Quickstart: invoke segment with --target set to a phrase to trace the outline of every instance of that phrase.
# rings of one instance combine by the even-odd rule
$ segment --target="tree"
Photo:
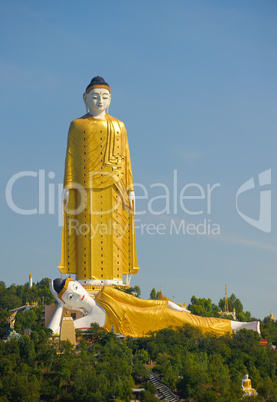
[[[41,387],[39,382],[34,375],[29,376],[23,375],[19,373],[13,373],[13,376],[6,376],[1,378],[3,392],[2,390],[1,395],[9,399],[3,399],[3,400],[26,401],[35,401],[39,400],[40,392]]]
[[[182,398],[186,398],[191,397],[197,400],[201,400],[202,396],[206,393],[207,387],[209,387],[211,380],[208,373],[204,370],[197,367],[193,367],[193,368],[185,370],[182,374],[182,378],[177,384],[177,389],[179,393]]]
[[[10,315],[11,314],[7,311],[1,308],[0,309],[0,339],[1,339],[6,335],[7,331],[7,319]]]
[[[152,393],[150,392],[152,391],[146,390],[142,392],[140,396],[141,396],[141,399],[139,400],[146,402],[157,402],[160,400]]]
[[[140,287],[138,285],[134,285],[136,286],[128,288],[123,288],[115,286],[116,289],[124,292],[128,294],[130,294],[137,297],[140,297],[141,293]]]
[[[148,337],[118,341],[115,334],[93,323],[87,334],[78,332],[82,339],[75,349],[69,342],[54,343],[49,339],[51,331],[42,325],[43,305],[39,306],[23,313],[18,313],[17,329],[32,328],[31,336],[22,335],[20,339],[12,339],[6,342],[0,342],[0,400],[44,400],[89,401],[104,402],[110,400],[130,400],[134,382],[146,391],[140,395],[142,400],[150,402],[155,401],[153,386],[148,382],[149,372],[146,367],[147,363],[159,375],[162,381],[181,397],[210,402],[221,401],[230,402],[239,400],[242,396],[241,380],[245,372],[249,373],[252,384],[263,397],[275,401],[277,392],[277,354],[271,347],[271,342],[277,343],[277,323],[266,317],[261,324],[262,336],[269,340],[269,347],[261,347],[259,335],[255,331],[241,330],[231,336],[216,337],[210,334],[204,334],[197,328],[187,325],[175,329],[169,328],[153,332]],[[28,297],[36,297],[48,287],[48,280],[43,280],[30,292],[27,286],[11,286],[12,301],[9,300],[8,289],[0,281],[0,321],[6,330],[5,318],[11,313],[2,308],[5,304],[12,305],[18,297],[21,302]],[[204,314],[215,314],[216,310],[210,299],[197,298],[193,296],[191,306]],[[250,313],[241,311],[239,316],[249,317]],[[236,303],[237,299],[232,296],[232,302]]]
[[[219,308],[215,304],[211,302],[211,299],[199,298],[199,299],[192,295],[191,302],[188,307],[192,314],[207,317],[219,317]]]
[[[141,293],[141,290],[139,286],[137,285],[135,285],[134,288],[135,292],[137,295],[137,297],[140,297]]]
[[[152,288],[151,292],[150,293],[150,299],[152,300],[156,300],[158,296],[158,293],[155,288]]]
[[[262,337],[268,339],[269,342],[275,344],[273,345],[277,345],[277,322],[270,319],[270,316],[266,317],[265,317],[263,321],[261,323],[261,329]]]
[[[258,393],[266,398],[266,400],[276,400],[277,392],[277,387],[276,378],[274,382],[272,380],[269,376],[266,376],[264,379],[263,383],[259,384],[259,385],[257,388]]]
[[[228,308],[231,313],[235,308],[236,313],[236,316],[239,317],[240,313],[244,312],[243,311],[243,306],[240,300],[232,293],[230,297],[228,299]],[[225,305],[225,298],[219,300],[218,304],[222,311],[224,311]]]
[[[153,372],[154,372],[158,373],[164,383],[168,386],[173,390],[175,389],[177,380],[178,379],[179,371],[178,367],[175,363],[174,365],[174,360],[173,358],[172,360],[170,355],[166,353],[159,353],[157,358],[155,367],[153,368]]]

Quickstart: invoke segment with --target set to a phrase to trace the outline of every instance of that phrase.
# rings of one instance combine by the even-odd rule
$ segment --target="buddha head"
[[[91,298],[87,291],[84,289],[78,281],[74,281],[71,277],[64,280],[59,278],[58,278],[53,281],[53,287],[59,298],[61,300],[67,305],[71,307],[79,307],[79,308],[87,306],[91,302]]]
[[[88,86],[87,85],[86,92],[82,95],[87,109],[89,109],[94,116],[103,115],[108,108],[111,100],[110,87],[105,81],[102,77],[97,76],[93,78]]]

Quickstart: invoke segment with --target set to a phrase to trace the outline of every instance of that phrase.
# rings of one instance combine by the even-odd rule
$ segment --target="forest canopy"
[[[43,326],[43,302],[51,304],[54,300],[48,288],[48,279],[44,278],[30,289],[28,284],[20,286],[13,285],[7,289],[4,283],[0,284],[1,339],[4,335],[6,326],[6,319],[11,309],[27,303],[38,302],[37,308],[17,313],[15,327],[16,331],[21,334],[20,338],[7,341],[0,341],[0,400],[65,401],[130,401],[133,387],[146,389],[141,393],[141,401],[157,401],[155,387],[149,383],[149,370],[155,373],[165,385],[183,400],[206,401],[238,401],[242,396],[241,380],[247,371],[252,381],[252,386],[260,393],[254,401],[277,400],[277,352],[271,347],[277,345],[277,323],[266,317],[261,323],[262,337],[268,339],[268,346],[261,346],[259,334],[250,330],[242,330],[231,336],[216,337],[211,334],[202,334],[199,330],[188,325],[174,330],[170,328],[155,332],[143,338],[118,340],[114,333],[109,333],[94,323],[86,334],[77,333],[79,341],[75,349],[69,342],[56,342],[52,336],[51,331]],[[191,302],[191,306],[200,306],[209,311],[217,311],[210,300],[193,298]],[[27,328],[30,335],[25,335]]]

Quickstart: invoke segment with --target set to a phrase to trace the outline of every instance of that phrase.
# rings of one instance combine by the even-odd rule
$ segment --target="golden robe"
[[[168,300],[147,300],[138,298],[118,290],[110,286],[106,286],[96,295],[96,301],[106,312],[106,321],[104,326],[109,332],[113,328],[116,333],[120,333],[126,336],[137,337],[141,337],[145,335],[150,331],[155,331],[170,327],[179,327],[185,324],[189,324],[198,328],[203,332],[212,332],[218,335],[223,335],[228,333],[232,333],[231,324],[230,320],[222,319],[211,317],[201,317],[189,313],[172,310],[168,305]]]
[[[134,274],[138,272],[134,227],[134,215],[129,203],[128,192],[134,189],[127,135],[124,124],[120,121],[107,114],[105,119],[96,119],[91,114],[86,115],[72,122],[69,129],[65,169],[64,188],[69,189],[69,197],[68,204],[64,211],[64,217],[62,239],[61,261],[59,267],[61,273],[70,274],[76,274],[76,280],[122,280],[122,274]]]

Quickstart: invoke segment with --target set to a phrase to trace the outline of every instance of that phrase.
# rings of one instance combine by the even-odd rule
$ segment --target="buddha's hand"
[[[49,287],[52,294],[58,303],[58,305],[63,306],[64,306],[65,303],[59,298],[57,293],[54,288],[54,285],[52,280],[49,280]]]
[[[58,298],[58,295],[54,288],[54,285],[52,280],[49,280],[49,284],[50,290],[56,300],[57,300],[58,304],[58,305],[50,322],[48,326],[48,328],[52,330],[53,332],[53,334],[60,334],[60,325],[63,311],[64,305],[63,301]]]
[[[52,280],[49,280],[49,287],[52,294],[56,300],[58,304],[58,306],[64,308],[68,308],[68,309],[72,308],[72,306],[68,304],[59,298],[58,294],[57,293],[54,288],[54,284]],[[75,308],[77,310],[82,311],[81,309]]]
[[[132,189],[132,191],[129,191],[129,200],[131,208],[134,212],[135,214],[135,193]]]

